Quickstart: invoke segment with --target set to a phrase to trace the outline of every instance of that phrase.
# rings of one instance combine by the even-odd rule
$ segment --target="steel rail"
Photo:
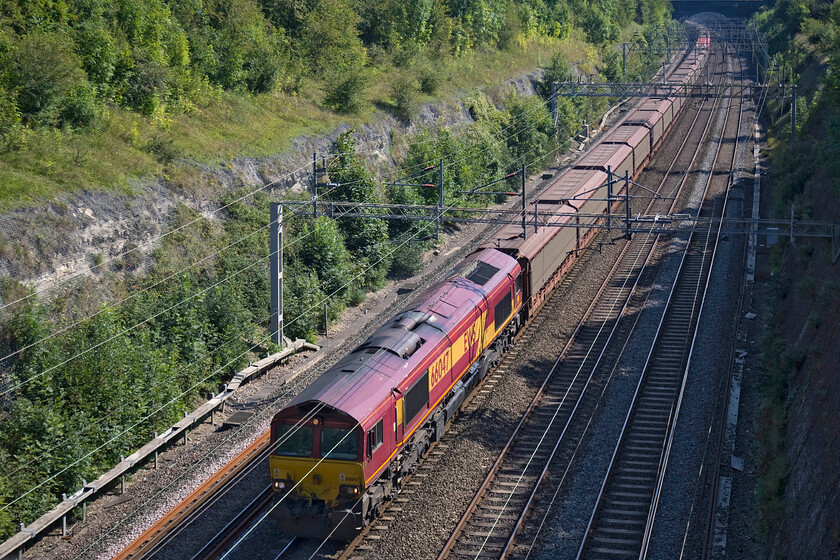
[[[191,560],[196,560],[200,558],[207,560],[218,557],[239,533],[243,532],[243,527],[254,518],[254,516],[267,506],[271,499],[271,485],[269,485],[259,494],[244,508],[208,541],[205,544],[198,552],[191,557]]]
[[[681,259],[678,271],[667,299],[665,310],[660,319],[655,337],[650,349],[606,473],[604,478],[577,555],[578,559],[583,558],[587,551],[592,551],[592,538],[598,538],[617,547],[612,549],[606,548],[596,550],[598,554],[626,558],[631,554],[645,557],[655,509],[667,462],[669,434],[673,435],[672,428],[678,416],[678,409],[685,386],[687,368],[680,366],[677,373],[682,379],[679,396],[671,398],[670,405],[656,393],[666,387],[665,380],[658,378],[656,382],[652,381],[654,363],[665,360],[663,350],[666,346],[666,337],[674,332],[672,321],[682,320],[686,331],[694,330],[690,345],[687,340],[682,345],[673,343],[669,348],[681,356],[678,363],[685,364],[686,354],[693,346],[699,324],[699,312],[695,314],[699,287],[705,276],[706,284],[702,294],[705,298],[711,268],[711,259],[706,270],[708,250],[701,251],[698,264],[693,258],[692,247],[696,247],[696,235],[691,233]],[[663,442],[659,452],[651,500],[645,514],[645,525],[642,531],[639,553],[618,546],[635,547],[634,529],[625,528],[634,525],[633,521],[625,518],[631,516],[627,509],[616,508],[615,515],[623,514],[622,519],[612,518],[619,528],[603,528],[604,532],[615,537],[592,537],[598,529],[597,524],[603,505],[608,498],[618,504],[626,504],[618,498],[627,499],[626,505],[631,505],[634,499],[642,500],[645,495],[638,487],[645,471],[645,451],[652,452],[651,444],[638,443],[632,463],[635,483],[626,483],[608,497],[608,486],[615,481],[614,474],[617,470],[620,453],[628,449],[631,434],[643,442],[652,438],[646,433],[630,432],[637,426],[631,424],[642,412],[641,402],[646,399],[655,403],[665,401],[660,410],[668,405]],[[687,295],[677,291],[679,287],[689,286],[694,277],[685,280],[688,267],[698,267],[694,294],[688,292],[690,307],[685,318],[686,311],[675,312],[676,305]],[[647,411],[646,414],[654,419],[645,421],[654,427],[647,426],[639,432],[650,432],[655,426],[655,411]],[[648,381],[657,385],[652,395],[642,394],[648,387]],[[723,142],[718,140],[713,167],[717,163]],[[707,192],[715,177],[712,170],[703,190]],[[731,112],[728,106],[723,127],[724,132]],[[706,246],[709,241],[707,237],[701,240]],[[643,503],[637,502],[637,510],[643,507]],[[718,242],[715,237],[715,249]],[[677,398],[677,404],[672,401]]]
[[[154,552],[161,541],[174,529],[187,521],[214,495],[224,486],[237,479],[237,475],[249,465],[254,456],[258,456],[268,448],[269,433],[265,432],[224,466],[215,473],[203,483],[186,498],[174,507],[116,556],[112,560],[125,560],[143,558]]]
[[[598,294],[593,300],[575,330],[532,400],[506,444],[479,488],[458,525],[448,540],[438,558],[442,560],[449,557],[470,518],[486,495],[490,485],[495,479],[503,462],[533,411],[537,407],[561,361],[567,354],[576,341],[581,330],[585,328],[587,319],[591,317],[601,296],[610,284],[613,274],[622,261],[618,258],[610,273],[599,289]],[[626,253],[631,245],[628,242],[622,250],[622,256]],[[610,336],[618,325],[617,321],[610,331]],[[627,303],[625,300],[622,311],[626,308]],[[574,406],[576,407],[580,399],[576,399]],[[602,352],[597,359],[601,360]]]
[[[190,521],[190,514],[185,512],[193,503],[197,509],[209,500],[215,491],[206,492],[211,484],[216,484],[221,476],[221,472],[227,468],[224,467],[166,515],[158,521],[113,559],[118,560],[140,558],[151,551],[151,547],[155,547],[179,526]],[[539,188],[532,189],[528,196],[529,201],[540,194],[547,186],[547,184]],[[267,442],[268,431],[260,437],[260,441]],[[245,461],[237,471],[237,473],[246,467],[249,461]],[[289,548],[291,541],[284,549],[278,558]],[[465,404],[470,400],[477,390],[471,394]],[[260,454],[269,447],[266,442],[265,449],[260,450]],[[498,212],[505,213],[506,209],[499,209]],[[230,462],[236,462],[238,457]],[[253,504],[259,497],[251,502]],[[214,539],[218,537],[218,532]],[[206,549],[206,544],[202,551]],[[246,449],[243,454],[249,450]]]
[[[267,508],[272,499],[272,488],[270,484],[244,508],[221,530],[209,540],[199,552],[192,556],[191,560],[214,560],[220,557],[237,539],[240,535],[246,531],[257,515]],[[290,539],[290,541],[283,550],[285,551],[294,539]]]
[[[544,390],[551,377],[554,373],[557,363],[555,363],[555,368],[553,368],[548,377],[541,388],[539,393],[535,397],[525,415],[500,456],[496,462],[477,493],[464,516],[462,518],[440,555],[439,558],[443,558],[452,553],[458,538],[464,532],[464,528],[468,519],[476,509],[483,496],[487,494],[489,486],[494,479],[500,468],[501,462],[511,449],[514,439],[523,427],[526,419],[534,409],[538,401],[544,393]],[[526,511],[521,514],[516,523],[514,528],[506,542],[504,548],[500,553],[503,557],[510,549],[517,532],[521,525],[528,508],[532,502],[540,481],[546,472],[547,467],[559,446],[559,442],[562,440],[562,436],[565,432],[574,413],[577,409],[577,403],[576,403],[571,414],[566,423],[561,434],[556,443],[547,461],[545,461],[545,466],[541,474],[535,477],[536,481],[525,507]],[[669,172],[665,176],[660,184],[660,189],[668,179],[672,169],[679,157],[679,154],[672,162],[669,168]],[[680,147],[681,154],[691,134],[687,134]],[[594,372],[595,368],[603,355],[606,344],[605,344],[598,356],[595,367],[591,371]],[[692,128],[693,129],[702,110],[699,110],[695,116]],[[558,360],[558,363],[562,357],[568,353],[568,344]],[[592,303],[589,310],[586,315],[589,315],[597,302],[597,300]],[[690,163],[689,168],[694,161],[697,153],[696,149]],[[687,172],[679,183],[680,187],[684,184]],[[582,324],[586,321],[585,317],[576,330],[576,335],[580,329]],[[590,373],[585,386],[587,386],[592,377],[592,373]],[[703,135],[708,128],[708,122],[704,128]],[[672,198],[670,205],[672,209],[674,203]],[[617,321],[610,333],[614,332]],[[603,287],[599,292],[599,296],[603,291]],[[490,533],[485,532],[489,539]],[[615,268],[611,273],[611,277],[613,275]],[[582,390],[579,395],[584,395]],[[605,284],[609,282],[608,278]],[[619,265],[618,261],[615,266]],[[481,554],[484,555],[483,549]],[[580,402],[578,398],[578,403]]]
[[[546,463],[540,476],[518,521],[515,529],[508,541],[503,552],[502,557],[506,557],[512,549],[516,537],[529,511],[532,504],[536,497],[541,481],[545,479],[551,462],[554,456],[554,451]],[[672,201],[669,209],[669,213],[674,208],[677,199],[684,185],[684,183],[688,176],[689,171],[686,171],[680,184],[679,188],[680,190],[676,196],[670,197]],[[699,151],[700,143],[695,150],[688,169],[694,164]],[[706,123],[701,139],[707,134],[711,121],[711,117]],[[680,152],[683,149],[688,139],[689,135],[687,134],[680,147]],[[701,111],[698,111],[692,124],[692,128],[693,128]],[[678,157],[676,155],[669,169],[669,173]],[[557,447],[559,447],[560,441],[559,439],[555,446],[555,452]],[[655,245],[658,241],[658,238],[654,243]],[[713,116],[714,111],[710,112]],[[664,184],[665,179],[663,179]]]
[[[507,365],[515,361],[524,343],[523,339],[527,340],[532,333],[538,328],[538,321],[544,316],[543,307],[549,308],[554,300],[550,298],[537,311],[532,321],[528,322],[525,327],[513,338],[516,342],[510,351],[503,358],[502,362],[494,368],[490,372],[466,398],[461,407],[461,411],[467,410],[485,386],[498,380],[506,369]],[[348,560],[352,555],[379,521],[378,517],[364,528],[337,556],[335,560]],[[550,184],[545,184],[541,188],[532,190],[527,196],[530,201],[539,196]],[[423,465],[427,464],[427,456],[432,454],[439,443],[434,441],[424,456]],[[576,276],[579,271],[578,267],[572,267],[566,274],[566,279]],[[520,216],[522,211],[501,209],[496,211],[500,213],[512,213]],[[674,164],[673,161],[659,187],[664,183]],[[387,502],[382,513],[386,513],[392,502]],[[645,198],[650,200],[650,195],[645,197],[633,195],[633,198]],[[602,218],[607,214],[592,215],[597,218]],[[414,474],[406,476],[406,481],[410,481]],[[472,208],[465,208],[466,211],[476,211]],[[622,200],[615,199],[616,204],[620,204]],[[454,435],[454,432],[447,431],[447,435]],[[671,71],[679,64],[675,63]],[[310,204],[308,201],[301,204]],[[598,145],[600,141],[593,145]],[[384,207],[389,205],[381,205]]]
[[[690,368],[701,319],[717,254],[718,241],[721,237],[723,221],[718,224],[715,241],[704,288],[698,312],[688,356],[686,362],[682,385],[677,403],[675,416],[672,425],[675,427],[678,420],[687,379],[687,374]],[[671,428],[664,458],[662,463],[650,515],[645,531],[642,548],[643,558],[647,557],[650,536],[658,507],[661,492],[674,438],[675,430]],[[735,141],[732,146],[732,154],[728,166],[730,170],[720,215],[725,216],[727,210],[732,183],[731,177],[736,161],[744,110],[744,105],[742,100],[738,108],[735,132]],[[715,162],[716,164],[722,148],[722,140],[718,144]],[[728,123],[731,107],[727,114],[727,121],[724,125],[724,132]],[[710,177],[710,182],[714,180],[713,173]],[[713,229],[713,224],[709,224],[709,230]],[[740,72],[744,73],[743,64]]]
[[[681,387],[675,408],[675,412],[659,474],[650,514],[646,526],[642,546],[642,558],[646,558],[663,484],[674,439],[676,423],[679,419],[679,415],[683,401],[688,372],[690,368],[703,311],[704,310],[712,273],[713,271],[721,234],[722,225],[719,225],[714,235],[715,240],[702,294],[700,300],[700,305],[695,322]],[[727,184],[721,215],[725,214],[729,200],[730,188]],[[732,161],[730,165],[730,170],[734,164],[737,148],[737,132],[736,139],[733,149]],[[740,105],[738,113],[738,129],[739,131],[744,105]],[[707,238],[705,252],[708,247],[708,236]],[[721,145],[719,142],[718,148],[720,152]]]
[[[721,470],[721,460],[727,423],[720,414],[725,414],[729,401],[732,377],[732,369],[735,362],[737,341],[733,338],[729,342],[728,357],[726,361],[729,366],[719,382],[717,408],[718,414],[714,414],[710,422],[703,458],[697,477],[694,501],[698,499],[707,462],[711,461],[713,465],[710,477],[712,484],[704,518],[706,526],[699,558],[708,558],[711,550],[714,536],[715,516]],[[746,283],[740,281],[740,287],[733,317],[732,332],[737,332],[738,322],[742,312]],[[741,108],[736,129],[736,139],[730,166],[733,170],[737,159],[737,150],[744,119],[744,107]],[[690,513],[683,536],[683,552],[686,546],[692,521],[692,513]],[[733,181],[731,171],[727,191],[727,198]],[[719,422],[717,433],[714,435],[714,424],[717,418]],[[741,57],[746,55],[736,48],[736,54]],[[720,215],[725,216],[726,212],[725,208]],[[711,457],[709,459],[709,450],[712,446]],[[693,502],[691,512],[695,509]],[[742,76],[745,70],[742,65]],[[722,229],[717,234],[721,235]]]
[[[559,483],[554,493],[554,498],[552,498],[551,502],[548,507],[543,516],[543,521],[539,525],[539,529],[538,527],[537,533],[534,538],[530,545],[527,557],[530,555],[530,551],[538,536],[546,517],[547,517],[549,511],[553,505],[554,499],[559,491],[560,487],[565,479],[566,473],[567,475],[571,466],[571,462],[574,460],[574,456],[577,452],[577,448],[580,447],[583,436],[582,434],[579,438],[575,451],[572,453],[572,457],[568,459],[568,464],[565,470],[564,474]],[[593,420],[591,418],[584,429],[584,435],[588,430],[589,426]],[[607,384],[602,389],[602,397],[606,390]],[[619,352],[619,356],[624,353],[624,348]],[[627,339],[625,342],[625,348],[629,340],[629,334]],[[608,378],[606,382],[608,385],[610,377]],[[706,128],[708,129],[709,121]],[[695,159],[697,154],[695,151]],[[634,326],[631,331],[635,328],[635,323]],[[704,130],[704,137],[706,133]],[[636,321],[638,323],[638,316]],[[597,409],[598,404],[595,408]],[[614,366],[613,370],[616,367]],[[698,147],[699,150],[699,144]],[[647,298],[644,299],[647,300]],[[617,361],[616,364],[617,367]],[[731,176],[731,171],[730,174]],[[599,401],[600,403],[600,398]]]

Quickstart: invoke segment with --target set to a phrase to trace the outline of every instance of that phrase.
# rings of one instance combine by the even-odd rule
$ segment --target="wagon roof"
[[[663,114],[670,108],[672,104],[671,100],[667,99],[657,98],[650,98],[643,103],[639,108],[640,111],[648,111],[652,110],[657,111]]]
[[[603,141],[605,143],[625,143],[633,147],[637,146],[646,139],[649,134],[649,130],[645,127],[635,123],[625,123],[615,128],[612,132],[610,132]]]
[[[546,227],[545,221],[551,224],[558,224],[567,222],[573,218],[576,208],[580,208],[585,201],[594,196],[604,197],[604,192],[594,190],[606,182],[607,174],[601,170],[581,168],[572,168],[562,175],[540,195],[538,207],[544,225],[534,232],[532,217],[527,217],[526,222],[528,231],[526,239],[522,238],[522,227],[518,225],[507,225],[494,234],[488,242],[514,256],[532,258],[539,253],[542,249],[560,230],[556,227]],[[547,220],[543,217],[547,214],[552,216]]]
[[[651,110],[637,109],[631,114],[625,122],[629,124],[642,124],[649,127],[655,126],[662,118],[662,113],[656,110]]]
[[[577,163],[575,167],[580,168],[587,168],[602,169],[606,170],[607,166],[611,166],[614,169],[618,169],[619,165],[625,161],[628,156],[632,153],[632,149],[628,146],[621,144],[616,144],[602,143],[595,146]]]

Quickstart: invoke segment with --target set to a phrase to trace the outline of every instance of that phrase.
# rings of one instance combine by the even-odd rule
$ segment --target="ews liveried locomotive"
[[[510,345],[521,323],[519,314],[523,300],[521,269],[516,260],[501,252],[487,248],[462,262],[446,280],[433,286],[295,398],[271,423],[271,440],[275,445],[269,460],[274,490],[280,501],[272,511],[285,532],[306,536],[348,538],[377,514],[385,501],[399,490],[403,476],[415,470],[422,455],[443,432],[445,423],[454,415],[468,393]]]
[[[438,437],[471,390],[506,351],[523,322],[545,302],[551,290],[591,238],[595,229],[575,227],[608,209],[602,193],[609,177],[638,175],[670,129],[688,99],[677,96],[665,99],[649,99],[631,111],[582,158],[541,193],[536,201],[542,221],[525,231],[511,224],[502,228],[477,252],[469,256],[442,282],[435,284],[296,397],[272,419],[269,467],[276,500],[272,512],[284,532],[303,536],[349,539],[378,514],[384,503],[400,490],[403,477],[416,469],[422,455]],[[701,37],[668,78],[674,84],[693,82],[710,46],[708,37]],[[622,183],[608,187],[613,206],[621,199]]]

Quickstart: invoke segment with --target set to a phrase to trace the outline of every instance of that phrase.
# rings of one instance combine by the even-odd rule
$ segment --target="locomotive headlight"
[[[339,488],[339,493],[342,497],[353,498],[359,496],[360,490],[358,486],[348,485],[341,485]]]
[[[282,490],[286,488],[286,481],[277,480],[275,481],[274,482],[274,489],[278,490]]]

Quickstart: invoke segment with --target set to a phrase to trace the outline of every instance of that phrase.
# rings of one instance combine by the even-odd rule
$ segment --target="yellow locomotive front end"
[[[272,426],[272,452],[268,460],[275,499],[272,515],[279,523],[282,531],[287,534],[316,538],[351,539],[362,526],[361,515],[364,492],[364,468],[361,451],[361,429],[344,419],[323,415],[311,416],[276,418]]]

